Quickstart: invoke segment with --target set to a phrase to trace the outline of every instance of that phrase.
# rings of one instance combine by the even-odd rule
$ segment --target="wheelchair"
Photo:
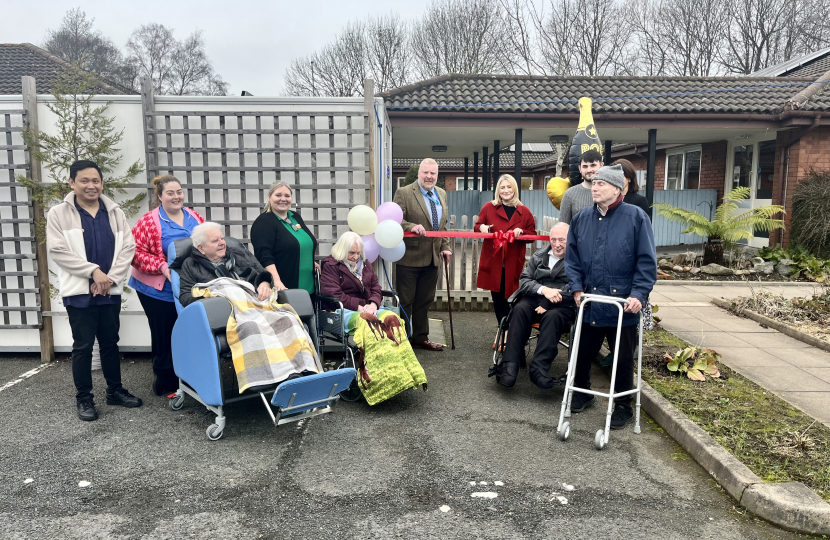
[[[506,347],[506,333],[509,329],[509,324],[512,319],[513,311],[516,305],[521,300],[521,296],[510,303],[510,310],[507,316],[503,317],[499,324],[496,339],[496,346],[493,355],[492,364],[489,369],[488,373],[488,377],[499,376],[501,373],[501,367],[503,360],[504,350]],[[540,323],[536,322],[531,324],[531,333],[525,345],[523,358],[520,360],[519,369],[526,369],[527,365],[527,359],[532,356],[534,350],[533,343],[538,340],[539,334]],[[575,324],[573,324],[569,327],[567,342],[564,338],[565,334],[559,339],[559,344],[565,347],[570,351],[573,343]],[[554,383],[559,386],[565,386],[565,376],[562,376]]]
[[[317,332],[320,342],[320,351],[323,352],[326,342],[331,342],[333,347],[340,347],[335,356],[343,355],[336,360],[337,364],[336,369],[352,369],[357,370],[360,350],[351,338],[346,327],[346,321],[342,315],[344,306],[340,299],[322,295],[320,283],[320,272],[315,270],[315,309],[317,325]],[[406,317],[396,292],[392,290],[382,290],[381,293],[384,300],[379,308],[395,312],[398,316]],[[362,398],[357,376],[348,389],[342,391],[340,395],[343,400],[349,402],[356,402]],[[323,309],[323,305],[338,306],[336,311]],[[324,262],[320,260],[321,270]],[[389,298],[389,306],[385,300]]]
[[[193,247],[190,237],[173,241],[168,248],[168,264],[171,271],[171,281],[178,318],[173,330],[172,349],[174,369],[179,381],[179,389],[169,397],[169,406],[174,412],[183,408],[185,396],[190,396],[216,415],[215,422],[206,429],[207,438],[213,441],[222,438],[226,424],[224,409],[226,405],[243,400],[261,398],[275,426],[332,412],[332,408],[344,390],[350,387],[356,376],[356,371],[350,368],[294,378],[270,385],[249,389],[239,394],[238,383],[225,333],[228,320],[232,312],[231,304],[224,298],[199,299],[184,308],[179,301],[180,280],[179,271],[183,263],[191,254]],[[277,302],[290,304],[302,321],[319,356],[320,351],[314,319],[313,304],[306,290],[285,290],[278,292]],[[225,241],[229,248],[246,249],[238,240],[226,236]],[[266,394],[272,394],[270,404]],[[278,411],[275,416],[272,406]]]

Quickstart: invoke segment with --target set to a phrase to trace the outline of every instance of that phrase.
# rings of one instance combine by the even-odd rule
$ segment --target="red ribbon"
[[[515,238],[515,234],[511,231],[498,231],[494,233],[494,245],[496,250],[503,250],[506,254],[508,245],[514,242]]]
[[[498,244],[497,238],[502,238],[502,243],[508,234],[512,240],[506,240],[506,242],[523,241],[527,242],[542,241],[548,241],[551,239],[546,235],[531,235],[525,234],[515,237],[512,232],[508,231],[505,232],[487,233],[465,232],[455,231],[425,231],[424,237],[443,238],[474,238],[493,239],[498,249],[502,244]],[[404,238],[417,238],[421,235],[411,232],[404,232]]]

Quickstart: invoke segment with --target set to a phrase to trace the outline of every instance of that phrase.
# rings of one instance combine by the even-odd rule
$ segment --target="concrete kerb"
[[[657,285],[680,286],[727,286],[746,285],[774,287],[781,286],[799,287],[815,285],[815,282],[767,281],[741,280],[726,281],[714,280],[710,281],[684,280],[658,280]]]
[[[801,482],[766,483],[665,398],[644,382],[642,387],[641,400],[643,409],[703,467],[728,493],[751,513],[785,529],[801,533],[819,535],[830,534],[830,505]]]
[[[829,343],[793,328],[785,324],[749,310],[744,310],[741,315],[759,323],[764,324],[788,336],[803,342],[814,347],[830,352],[830,343]],[[717,306],[728,310],[732,307],[732,303],[728,300],[713,298],[712,303]]]

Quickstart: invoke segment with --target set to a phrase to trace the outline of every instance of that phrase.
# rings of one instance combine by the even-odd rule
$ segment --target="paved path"
[[[658,305],[663,328],[693,344],[713,348],[723,355],[722,362],[830,427],[830,353],[816,348],[771,329],[765,329],[754,321],[736,316],[710,303],[713,297],[729,299],[750,294],[750,288],[739,284],[726,286],[668,285],[658,283],[652,296],[652,302]],[[772,286],[765,289],[789,297],[808,296],[813,293],[813,286]]]
[[[101,417],[97,422],[83,423],[75,417],[70,365],[64,360],[0,392],[3,435],[0,439],[0,539],[128,539],[197,538],[204,540],[233,538],[360,539],[417,538],[466,539],[634,538],[643,539],[793,539],[797,536],[735,511],[734,502],[661,430],[646,421],[639,436],[630,428],[612,434],[610,446],[601,453],[593,449],[593,437],[605,417],[598,406],[574,416],[571,440],[562,443],[555,436],[562,390],[543,391],[532,386],[524,370],[515,388],[503,389],[487,376],[496,324],[492,313],[454,313],[456,350],[439,353],[417,351],[429,378],[429,392],[411,390],[383,404],[338,403],[335,413],[274,429],[260,402],[229,405],[225,440],[207,442],[204,431],[213,417],[189,398],[181,411],[171,412],[164,399],[149,395],[152,368],[148,360],[122,362],[125,385],[146,400],[142,409],[128,410],[103,404],[100,373],[94,376]],[[0,386],[37,366],[37,361],[0,359]],[[608,381],[596,370],[596,388],[607,388]],[[558,356],[554,372],[565,370],[565,354]],[[495,499],[472,497],[479,492],[498,493]]]

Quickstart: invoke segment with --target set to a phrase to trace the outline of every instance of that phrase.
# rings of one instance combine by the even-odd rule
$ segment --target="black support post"
[[[497,182],[500,175],[500,140],[494,140],[493,165],[493,175],[494,189],[496,188],[495,183]]]
[[[611,154],[612,152],[612,140],[606,140],[604,146],[604,153],[603,158],[604,164],[609,165],[613,162]]]
[[[653,218],[653,209],[650,207],[654,204],[655,175],[656,153],[657,129],[650,129],[648,133],[648,150],[647,169],[646,192],[646,197],[649,207],[649,213]]]
[[[516,181],[520,196],[522,188],[522,129],[515,129],[515,152],[514,175]]]
[[[489,160],[488,155],[489,151],[489,147],[482,147],[482,181],[483,185],[482,187],[482,191],[489,191],[490,187],[489,176],[488,174],[489,170]]]
[[[473,175],[474,182],[476,182],[479,176],[479,154],[478,152],[474,152]],[[479,184],[477,190],[481,190],[481,186]]]
[[[464,189],[465,191],[469,189],[469,183],[468,185],[469,177],[469,158],[465,156],[464,161]]]

